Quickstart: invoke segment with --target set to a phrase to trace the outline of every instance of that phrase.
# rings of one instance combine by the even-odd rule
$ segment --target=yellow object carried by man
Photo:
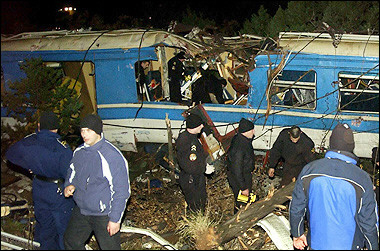
[[[241,190],[240,189],[237,199],[237,201],[245,203],[249,203],[247,202],[253,203],[256,199],[256,195],[251,192],[249,195],[250,196],[243,195]]]

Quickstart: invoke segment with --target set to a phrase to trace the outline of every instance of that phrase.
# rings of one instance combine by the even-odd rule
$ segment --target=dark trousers
[[[182,97],[180,89],[181,85],[181,79],[174,77],[170,77],[172,78],[169,82],[169,83],[170,101],[179,103],[182,101]]]
[[[236,214],[239,210],[242,207],[246,205],[246,203],[237,201],[238,193],[239,195],[240,188],[239,184],[233,174],[229,171],[227,171],[227,176],[229,184],[233,192],[234,196],[234,214]],[[247,173],[243,175],[245,175],[245,179],[247,180],[248,184],[249,193],[251,193],[252,189],[252,173]]]
[[[36,220],[35,240],[40,243],[40,250],[65,250],[64,245],[63,238],[67,225],[69,221],[72,210],[71,208],[63,209],[49,210],[36,207],[34,211]]]
[[[120,231],[114,235],[110,236],[107,230],[107,226],[109,221],[109,216],[86,216],[81,214],[79,208],[75,206],[64,236],[64,245],[67,250],[85,250],[85,243],[89,238],[93,231],[97,241],[99,245],[102,250],[121,250],[120,241]]]
[[[305,165],[293,165],[295,166],[287,165],[285,163],[283,170],[283,175],[282,179],[280,183],[280,186],[287,185],[291,183],[293,178],[297,179],[299,174],[302,170],[304,166]]]
[[[181,172],[179,176],[179,183],[183,193],[185,197],[186,202],[190,210],[195,211],[200,210],[204,212],[207,198],[206,185],[206,179],[204,174],[196,175],[192,175]]]

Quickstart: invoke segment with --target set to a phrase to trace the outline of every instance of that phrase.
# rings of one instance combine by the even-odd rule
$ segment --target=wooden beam
[[[254,226],[259,220],[263,218],[274,210],[275,210],[276,206],[284,203],[288,201],[293,191],[296,182],[293,182],[288,185],[276,191],[270,199],[264,199],[256,202],[250,205],[246,208],[243,208],[229,220],[225,222],[220,224],[217,228],[217,232],[219,236],[218,243],[221,245],[228,242],[233,239],[246,232],[250,228]]]

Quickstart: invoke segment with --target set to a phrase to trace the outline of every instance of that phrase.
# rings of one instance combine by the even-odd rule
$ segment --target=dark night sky
[[[54,22],[57,11],[65,5],[70,4],[77,8],[77,11],[88,10],[91,15],[98,14],[104,17],[105,22],[114,23],[119,15],[124,15],[147,18],[152,17],[152,23],[161,22],[169,24],[170,20],[180,20],[182,13],[186,10],[187,6],[194,11],[202,14],[204,18],[213,19],[219,24],[226,20],[230,20],[234,19],[241,23],[250,18],[252,14],[258,11],[260,5],[264,5],[270,14],[274,15],[280,5],[283,9],[287,7],[287,1],[264,1],[240,0],[228,1],[225,5],[224,1],[178,1],[174,0],[170,1],[154,1],[150,0],[122,1],[62,1],[53,0],[49,1],[1,1],[1,10],[2,34],[13,33],[12,30],[32,29],[31,27],[44,30]]]

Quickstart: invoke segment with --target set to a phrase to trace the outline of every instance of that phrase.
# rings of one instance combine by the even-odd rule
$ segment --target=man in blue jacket
[[[311,249],[343,250],[360,249],[378,250],[378,214],[373,185],[368,174],[356,165],[358,158],[352,153],[355,145],[352,129],[346,124],[338,124],[332,132],[330,139],[330,150],[326,153],[325,158],[312,161],[303,168],[296,182],[290,206],[290,223],[294,246],[300,250],[309,245]],[[309,231],[306,238],[304,227],[305,216],[307,218]]]
[[[85,243],[93,231],[101,249],[110,250],[121,249],[120,242],[120,228],[122,219],[130,193],[130,187],[128,169],[128,163],[121,152],[112,144],[103,137],[103,124],[101,118],[97,115],[91,114],[82,119],[80,126],[81,128],[81,135],[84,141],[74,152],[67,175],[64,193],[66,197],[73,196],[77,206],[75,206],[64,237],[65,248],[71,250],[85,250]]]
[[[69,146],[60,140],[60,136],[57,133],[59,126],[59,121],[57,116],[52,111],[42,112],[38,125],[38,130],[34,133],[27,136],[10,147],[6,153],[7,160],[33,173],[33,192],[34,212],[36,220],[35,236],[35,240],[39,242],[41,250],[64,250],[63,238],[65,230],[71,214],[74,203],[73,198],[65,198],[62,193],[64,181],[72,155],[72,151]]]

